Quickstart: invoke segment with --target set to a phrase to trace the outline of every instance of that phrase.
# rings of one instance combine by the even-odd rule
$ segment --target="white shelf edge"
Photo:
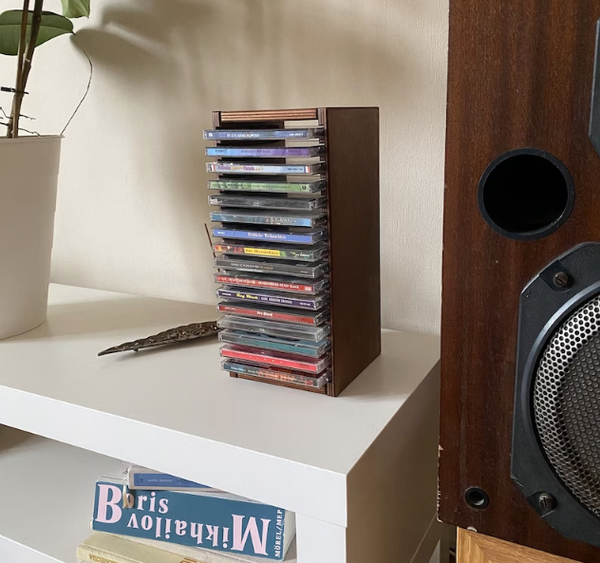
[[[347,525],[346,476],[299,463],[168,429],[71,404],[19,390],[0,386],[0,423],[28,432],[104,455],[163,471],[196,481],[249,498],[344,527]],[[265,478],[255,479],[257,471]]]

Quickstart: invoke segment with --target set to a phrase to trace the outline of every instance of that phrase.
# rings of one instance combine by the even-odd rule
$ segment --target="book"
[[[103,477],[96,482],[92,527],[94,531],[105,532],[139,538],[156,540],[229,553],[234,556],[245,555],[282,560],[295,534],[294,514],[282,509],[230,494],[207,491],[166,491],[130,490],[126,488],[126,479],[123,474]]]
[[[128,485],[130,489],[161,490],[192,490],[194,489],[208,491],[217,491],[217,490],[202,484],[196,483],[192,481],[142,467],[135,465],[130,465],[127,470]]]
[[[249,556],[233,557],[229,554],[206,550],[199,548],[178,545],[100,532],[93,532],[87,539],[78,546],[76,556],[81,562],[106,563],[234,563],[238,562],[249,563],[258,563],[265,560]],[[293,548],[285,559],[293,559]]]

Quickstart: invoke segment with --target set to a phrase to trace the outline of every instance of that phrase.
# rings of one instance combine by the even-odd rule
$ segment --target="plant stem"
[[[15,103],[11,115],[13,119],[12,136],[14,138],[18,137],[18,127],[21,108],[29,74],[31,70],[32,62],[41,24],[43,5],[44,0],[35,0],[31,26],[31,30],[25,53],[22,71],[21,84],[19,89],[15,96]]]
[[[25,51],[27,28],[29,12],[29,6],[30,0],[24,0],[22,15],[20,40],[18,52],[18,60],[16,84],[15,88],[17,93],[22,91],[23,89],[21,85],[23,72],[23,63]],[[7,135],[9,138],[13,136],[14,113],[17,103],[16,99],[17,95],[13,96],[13,103],[10,117],[8,122]],[[18,129],[18,122],[17,124],[17,131]]]

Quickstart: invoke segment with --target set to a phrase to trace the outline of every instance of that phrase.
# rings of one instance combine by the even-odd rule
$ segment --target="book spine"
[[[283,559],[283,547],[278,532],[285,521],[285,511],[279,508],[219,494],[143,490],[131,491],[131,507],[123,508],[123,483],[118,481],[101,480],[96,483],[96,489],[92,530],[173,543],[229,553],[233,556],[249,555],[278,560]]]
[[[83,544],[77,547],[76,555],[77,559],[83,562],[102,563],[147,563],[139,559],[111,552],[107,550],[95,548],[88,545]],[[180,557],[165,557],[164,562],[162,563],[182,563]]]

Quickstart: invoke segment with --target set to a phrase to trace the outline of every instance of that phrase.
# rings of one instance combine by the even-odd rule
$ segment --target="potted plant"
[[[63,14],[44,11],[44,0],[24,0],[22,10],[10,10],[0,14],[0,54],[17,57],[16,80],[10,84],[5,84],[5,79],[0,76],[0,87],[4,95],[13,95],[10,112],[0,112],[0,338],[5,338],[28,331],[46,320],[47,302],[57,185],[60,159],[61,136],[20,135],[23,102],[26,97],[28,79],[33,65],[35,51],[38,46],[61,35],[73,33],[72,18],[89,16],[90,0],[62,0]],[[6,129],[5,137],[1,139],[2,127]]]

